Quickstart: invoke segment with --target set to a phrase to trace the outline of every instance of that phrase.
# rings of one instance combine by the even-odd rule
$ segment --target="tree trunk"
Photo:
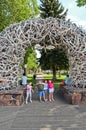
[[[53,79],[52,77],[53,81],[56,81],[57,80],[56,75],[56,66],[53,66],[52,71],[53,69]]]
[[[61,74],[59,69],[59,73],[58,71],[59,74],[59,77],[61,77]]]

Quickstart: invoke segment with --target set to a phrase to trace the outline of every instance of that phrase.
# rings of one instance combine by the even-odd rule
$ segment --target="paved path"
[[[62,101],[56,94],[55,98],[55,102],[52,103],[48,102],[44,102],[40,103],[37,99],[32,102],[33,103],[28,103],[27,105],[23,104],[22,106],[16,107],[10,107],[12,106],[6,107],[0,107],[0,130],[86,130],[86,106],[71,105],[66,103],[65,101]]]

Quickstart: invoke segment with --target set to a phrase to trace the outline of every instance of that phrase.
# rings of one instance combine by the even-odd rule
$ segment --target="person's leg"
[[[46,100],[48,100],[48,88],[46,91]]]
[[[26,94],[27,92],[26,101],[26,105],[28,102],[29,92],[27,90]]]
[[[49,89],[49,100],[51,103],[51,89]]]
[[[45,101],[49,100],[48,99],[47,94],[47,90],[45,90]]]
[[[30,94],[30,102],[32,102],[32,92],[28,93]]]
[[[47,94],[48,100],[49,102],[49,88]]]
[[[23,99],[25,103],[26,95],[26,90],[24,88],[23,93]]]
[[[51,103],[51,92],[49,92],[49,100]]]
[[[43,100],[45,101],[45,93],[46,92],[42,91]]]
[[[54,88],[52,88],[51,99],[53,101],[54,101],[54,97],[53,92],[54,94]]]
[[[53,92],[51,94],[51,100],[54,101]]]
[[[46,99],[48,99],[48,90],[46,93]]]
[[[40,90],[39,95],[39,100],[41,103],[42,99],[42,92]]]

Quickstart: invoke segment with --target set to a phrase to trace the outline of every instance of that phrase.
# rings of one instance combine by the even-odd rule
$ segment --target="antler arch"
[[[70,63],[70,76],[72,80],[76,85],[78,83],[86,85],[86,33],[80,28],[75,25],[77,24],[72,23],[69,21],[65,21],[61,19],[53,18],[48,18],[44,19],[40,18],[34,19],[26,20],[16,24],[11,25],[11,26],[6,28],[3,32],[0,33],[0,75],[1,79],[2,77],[6,78],[9,82],[10,84],[14,84],[17,83],[19,78],[22,73],[21,63],[25,54],[25,48],[36,45],[36,44],[41,42],[45,42],[45,41],[47,37],[52,46],[56,47],[61,46],[65,46],[68,50],[69,59]]]

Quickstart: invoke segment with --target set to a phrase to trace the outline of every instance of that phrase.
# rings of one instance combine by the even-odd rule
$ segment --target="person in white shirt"
[[[45,97],[45,101],[48,101],[48,83],[46,79],[44,82],[44,91]]]

